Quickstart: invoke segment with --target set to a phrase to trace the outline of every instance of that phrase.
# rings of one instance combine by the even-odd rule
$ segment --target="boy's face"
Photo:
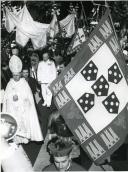
[[[59,157],[54,157],[54,161],[56,168],[60,171],[66,171],[70,164],[70,160],[71,162],[70,157],[68,154],[67,156]]]

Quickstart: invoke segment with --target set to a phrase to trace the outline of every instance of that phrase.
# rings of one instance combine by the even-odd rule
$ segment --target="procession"
[[[2,0],[1,3],[1,101],[1,115],[0,122],[1,144],[0,148],[1,168],[1,172],[10,172],[63,171],[128,171],[128,1],[39,1],[23,0],[25,1]]]

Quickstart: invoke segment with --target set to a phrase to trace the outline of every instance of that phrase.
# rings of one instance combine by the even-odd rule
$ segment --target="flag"
[[[108,9],[97,26],[91,34],[89,40],[82,44],[81,51],[79,51],[74,59],[65,69],[58,77],[56,80],[54,80],[50,86],[50,88],[53,94],[55,104],[58,109],[65,120],[68,126],[83,149],[88,155],[96,164],[100,164],[118,148],[124,142],[125,138],[128,133],[128,80],[127,82],[128,74],[128,69],[125,63],[124,57],[119,43],[118,42],[117,37],[114,31],[113,25],[110,14]]]
[[[47,30],[49,26],[49,24],[45,24],[34,21],[29,12],[26,6],[27,5],[25,5],[18,14],[19,15],[15,15],[12,11],[11,13],[6,7],[6,12],[7,14],[6,19],[8,19],[6,23],[7,27],[7,31],[11,32],[14,28],[15,26],[16,28],[16,42],[20,45],[24,47],[30,39],[31,39],[34,49],[38,49],[44,47],[46,44],[46,38]]]
[[[64,19],[60,21],[60,26],[63,32],[64,30],[65,33],[65,37],[71,37],[75,32],[75,14],[71,14],[69,15]]]
[[[78,52],[80,50],[81,46],[83,43],[84,42],[87,40],[87,34],[85,24],[84,22],[83,11],[81,11],[80,19],[78,21],[78,25],[75,33],[70,44],[69,45],[68,49],[67,50],[67,55],[71,54],[75,52]],[[81,22],[83,26],[81,28],[80,26],[80,22]]]
[[[76,32],[76,33],[72,39],[72,40],[67,50],[67,53],[68,55],[74,53],[74,52],[78,52],[80,50],[82,43],[86,41],[87,39],[86,35],[85,37],[86,31],[85,26],[82,28],[78,28]]]
[[[57,22],[57,18],[55,13],[53,16],[53,18],[50,24],[49,31],[51,37],[54,38],[58,32],[61,31],[62,36],[65,37],[71,37],[75,32],[75,14],[71,14],[67,16],[67,17],[60,21]],[[59,22],[60,28],[60,31],[59,29],[58,22]]]
[[[54,13],[53,18],[51,22],[49,27],[49,31],[48,31],[50,34],[51,39],[52,38],[56,37],[55,36],[59,31],[57,20],[56,13],[55,15]]]
[[[22,15],[22,17],[20,21],[20,25],[17,25],[17,29],[16,34],[17,35],[19,36],[16,36],[16,39],[17,43],[18,43],[23,46],[25,46],[27,41],[27,39],[31,39],[34,49],[38,49],[43,47],[46,46],[46,39],[47,29],[49,25],[50,24],[45,24],[37,22],[34,21],[29,12],[25,4],[24,9]],[[22,39],[22,43],[21,41]]]
[[[6,6],[4,11],[5,13],[5,27],[6,29],[9,33],[13,31],[16,25],[15,24],[13,21],[11,14],[12,12],[11,13],[7,7]]]

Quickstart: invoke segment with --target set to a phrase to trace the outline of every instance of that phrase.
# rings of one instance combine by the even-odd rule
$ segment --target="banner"
[[[71,54],[75,52],[78,52],[80,49],[82,45],[82,43],[86,41],[87,39],[85,35],[86,34],[86,30],[84,26],[83,28],[78,28],[69,46],[67,50],[67,55]]]
[[[81,10],[81,14],[79,19],[76,20],[78,20],[77,23],[77,28],[75,33],[70,44],[69,45],[68,49],[67,50],[67,55],[71,54],[75,52],[78,52],[80,49],[83,43],[84,42],[86,41],[88,37],[85,25],[85,18],[83,12],[84,14],[83,10]]]
[[[128,69],[125,63],[124,57],[116,36],[114,31],[113,24],[109,15],[108,9],[105,14],[86,42],[82,45],[81,49],[74,59],[50,86],[50,88],[53,94],[55,104],[65,120],[68,126],[84,150],[89,156],[96,164],[100,164],[117,149],[123,143],[128,132],[128,85],[127,81],[128,75]]]
[[[60,26],[62,30],[62,33],[64,31],[65,32],[64,37],[71,37],[75,32],[75,14],[69,14],[67,17],[60,21]]]
[[[55,13],[53,16],[53,18],[50,24],[49,29],[50,36],[53,38],[55,37],[58,32],[59,34],[59,29],[58,22],[59,22],[60,26],[61,33],[63,37],[71,37],[75,32],[75,14],[69,14],[67,17],[60,21],[57,22],[57,18]]]
[[[12,11],[11,13],[7,7],[5,8],[6,12],[6,21],[5,26],[8,32],[9,32],[13,31],[16,26],[16,42],[20,45],[24,47],[30,39],[31,39],[33,46],[34,49],[37,49],[42,48],[46,46],[47,36],[47,30],[49,26],[49,24],[45,24],[34,21],[29,12],[26,6],[25,4],[24,6],[18,14],[19,15],[15,15]]]
[[[5,9],[5,26],[7,30],[9,33],[13,31],[16,26],[16,42],[23,47],[26,46],[26,45],[30,38],[35,50],[38,49],[43,48],[46,46],[47,40],[47,32],[49,32],[51,37],[54,37],[59,31],[56,15],[54,15],[52,20],[50,24],[41,23],[34,21],[29,12],[26,5],[24,5],[24,6],[19,12],[17,15],[12,12],[11,13],[7,7]],[[64,32],[65,37],[71,37],[75,32],[75,14],[71,14],[67,16],[67,17],[60,21],[60,26],[63,32],[62,33]]]

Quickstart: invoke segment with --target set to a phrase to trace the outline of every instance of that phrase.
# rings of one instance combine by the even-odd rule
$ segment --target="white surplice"
[[[42,133],[40,128],[39,121],[37,116],[37,112],[35,106],[33,96],[30,88],[27,82],[24,78],[20,78],[20,80],[16,82],[14,79],[10,79],[9,83],[7,85],[5,92],[3,103],[3,112],[6,112],[11,114],[17,120],[18,126],[18,130],[16,136],[18,139],[19,137],[17,136],[21,136],[18,142],[20,143],[25,142],[24,140],[25,138],[29,140],[36,141],[42,141],[43,139]]]

